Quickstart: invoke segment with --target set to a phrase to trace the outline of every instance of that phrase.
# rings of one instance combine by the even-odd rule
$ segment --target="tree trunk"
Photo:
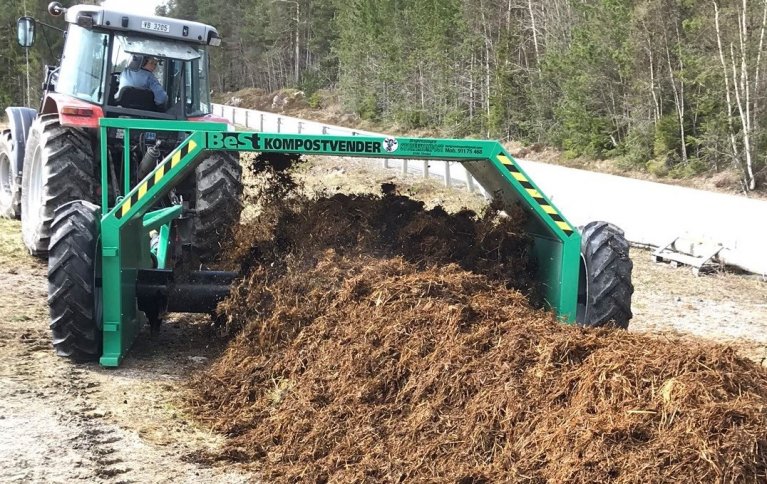
[[[678,83],[672,65],[670,53],[670,49],[667,36],[665,39],[665,46],[668,70],[674,96],[675,104],[679,125],[681,145],[681,149],[682,163],[687,164],[688,158],[686,144],[686,136],[684,124],[685,109],[684,88],[684,79],[679,79]],[[681,58],[677,61],[683,76],[683,64]],[[679,43],[679,39],[677,36],[677,46]]]
[[[532,0],[528,0],[528,11],[530,16],[532,33],[534,45],[534,49],[536,62],[536,67],[540,67],[540,53],[539,48],[537,31],[535,17],[532,4]]]
[[[756,182],[753,165],[753,136],[756,132],[756,120],[759,114],[757,99],[752,100],[751,92],[759,89],[761,50],[763,46],[765,25],[767,24],[767,0],[763,0],[763,7],[759,45],[759,52],[754,66],[750,65],[748,53],[749,49],[749,29],[747,0],[742,0],[737,19],[738,31],[737,53],[735,43],[730,42],[730,64],[729,69],[725,60],[718,3],[714,1],[716,35],[719,54],[725,80],[726,100],[728,108],[728,126],[730,130],[730,138],[734,158],[737,164],[741,168],[745,189],[750,190],[756,189]],[[740,147],[738,144],[738,136],[733,120],[736,107],[740,123],[742,139]],[[752,68],[755,72],[753,81],[749,76]],[[734,104],[731,95],[731,88],[734,95]]]

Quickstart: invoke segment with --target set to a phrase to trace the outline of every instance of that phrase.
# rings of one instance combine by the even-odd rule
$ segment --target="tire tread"
[[[56,208],[74,200],[96,202],[98,172],[94,153],[89,136],[84,130],[60,126],[58,114],[46,114],[36,118],[30,129],[24,163],[24,178],[22,190],[22,233],[25,244],[30,253],[39,257],[47,256],[51,240],[52,224]],[[43,151],[42,164],[47,167],[48,178],[42,181],[42,205],[38,207],[40,216],[36,224],[23,214],[32,208],[24,189],[31,183],[28,178],[35,148],[41,144]]]
[[[230,152],[222,152],[218,151],[210,153],[208,157],[199,164],[195,171],[196,187],[196,198],[194,228],[192,236],[192,247],[195,254],[204,262],[209,262],[216,259],[221,245],[221,241],[229,239],[234,227],[238,222],[243,206],[241,200],[243,190],[242,179],[242,168],[236,155]]]
[[[52,231],[49,258],[48,285],[48,302],[53,345],[57,354],[78,361],[93,361],[101,355],[101,332],[95,313],[95,304],[96,290],[94,283],[95,258],[98,247],[100,209],[87,201],[75,201],[59,208],[51,226]]]
[[[585,321],[578,321],[587,326],[599,327],[610,325],[626,329],[633,315],[631,309],[631,299],[634,289],[631,279],[633,264],[629,256],[630,247],[621,230],[616,226],[606,222],[592,222],[581,228],[582,241],[581,252],[585,264],[588,289]]]

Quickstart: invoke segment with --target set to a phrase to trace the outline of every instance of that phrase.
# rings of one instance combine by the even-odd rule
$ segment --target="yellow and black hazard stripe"
[[[123,200],[115,214],[116,218],[120,219],[127,214],[134,205],[147,194],[150,189],[155,185],[160,182],[165,175],[180,162],[182,158],[188,155],[197,145],[193,140],[189,140],[187,143],[179,147],[172,155],[168,157],[157,167],[155,171],[142,181],[137,190]]]
[[[497,155],[497,159],[506,167],[513,177],[540,206],[543,210],[568,237],[574,232],[572,228],[557,211],[546,199],[532,184],[526,176],[520,170],[512,160],[502,152]]]

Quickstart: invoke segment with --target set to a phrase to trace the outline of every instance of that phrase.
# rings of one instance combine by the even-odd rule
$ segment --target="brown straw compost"
[[[765,482],[767,478],[767,372],[725,347],[660,339],[612,329],[591,330],[558,323],[552,314],[529,303],[538,291],[530,282],[533,267],[521,213],[501,214],[492,209],[481,216],[468,212],[449,214],[387,191],[383,197],[335,195],[310,201],[293,195],[274,202],[240,231],[236,253],[243,262],[243,277],[221,309],[236,333],[227,351],[192,383],[191,406],[197,417],[230,438],[221,458],[254,462],[268,482],[642,482]]]

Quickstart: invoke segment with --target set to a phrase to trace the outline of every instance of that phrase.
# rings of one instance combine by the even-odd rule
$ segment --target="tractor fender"
[[[37,115],[37,113],[34,109],[21,107],[9,107],[5,109],[9,123],[12,139],[12,144],[13,154],[11,162],[13,171],[16,177],[20,177],[22,173],[26,142],[31,124]]]
[[[86,128],[98,128],[100,119],[104,117],[103,109],[99,106],[76,98],[65,94],[57,93],[47,93],[42,103],[41,114],[58,114],[60,125],[65,127]]]

